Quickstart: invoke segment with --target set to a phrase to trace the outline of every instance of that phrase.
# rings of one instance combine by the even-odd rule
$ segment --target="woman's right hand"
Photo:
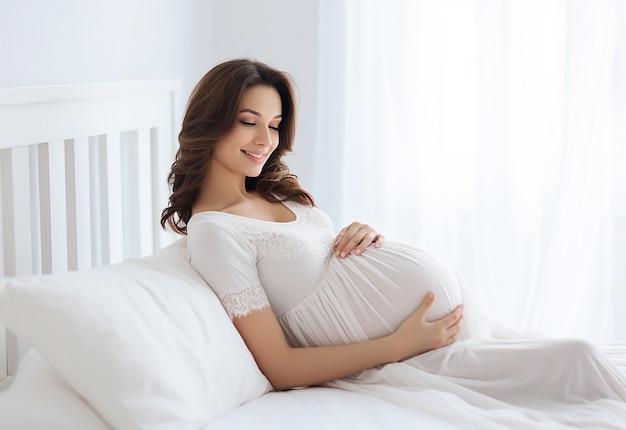
[[[462,327],[463,313],[463,305],[459,305],[456,309],[446,316],[438,320],[427,322],[426,315],[428,310],[433,304],[435,300],[435,293],[429,292],[424,299],[418,309],[409,316],[397,329],[391,336],[395,338],[400,352],[399,356],[400,360],[407,359],[419,354],[449,345],[457,340]]]

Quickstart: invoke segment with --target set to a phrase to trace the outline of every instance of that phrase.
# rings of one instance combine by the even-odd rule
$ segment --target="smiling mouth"
[[[259,160],[263,159],[264,157],[265,156],[261,154],[257,154],[253,153],[243,150],[241,151],[248,155]]]

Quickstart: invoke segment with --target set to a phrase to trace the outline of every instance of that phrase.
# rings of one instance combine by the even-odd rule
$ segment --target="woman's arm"
[[[276,390],[283,390],[299,386],[314,385],[340,378],[377,365],[398,361],[434,349],[448,345],[455,341],[461,328],[462,306],[440,320],[432,322],[425,321],[426,312],[435,300],[434,293],[429,293],[417,310],[402,323],[394,333],[374,340],[339,346],[296,348],[290,347],[274,314],[270,308],[265,308],[242,317],[234,318],[234,323],[262,371]]]

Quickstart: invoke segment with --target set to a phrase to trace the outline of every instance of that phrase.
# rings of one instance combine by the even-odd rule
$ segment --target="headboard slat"
[[[86,137],[75,138],[73,147],[74,155],[74,169],[75,177],[74,181],[75,203],[75,212],[76,224],[74,229],[76,237],[76,269],[82,269],[92,267],[93,263],[92,253],[91,234],[92,227],[90,206],[92,201],[97,201],[91,196],[90,181],[90,165],[89,139]]]
[[[88,138],[89,146],[89,185],[90,189],[89,193],[91,197],[90,202],[91,235],[90,236],[92,265],[97,266],[103,264],[104,259],[103,255],[104,251],[104,239],[106,236],[104,232],[104,222],[102,218],[104,210],[102,198],[105,194],[106,177],[105,162],[103,158],[105,153],[105,136],[102,135],[98,136],[91,136]]]
[[[122,163],[121,167],[122,183],[129,185],[122,189],[122,216],[123,236],[131,239],[123,241],[124,256],[132,255],[138,253],[140,248],[141,233],[139,223],[137,216],[140,209],[139,198],[139,174],[138,137],[138,133],[135,129],[133,132],[124,133],[120,136],[121,140],[121,153]]]
[[[76,205],[77,207],[76,176],[76,165],[74,147],[74,139],[68,139],[64,141],[65,167],[65,183],[66,197],[65,201],[66,217],[67,249],[67,270],[77,270],[78,264],[78,257],[77,218]]]
[[[50,187],[48,179],[50,174],[49,161],[49,148],[47,143],[37,144],[37,155],[35,158],[37,162],[38,195],[39,199],[39,218],[38,222],[39,226],[38,230],[40,239],[41,269],[41,273],[47,274],[52,273],[52,239],[51,218]]]
[[[28,169],[30,163],[28,147],[19,147],[10,150],[6,162],[2,167],[8,169],[6,179],[12,182],[2,191],[7,191],[7,198],[2,198],[5,202],[4,211],[4,224],[6,234],[4,239],[9,248],[5,250],[5,276],[24,275],[38,272],[33,268],[33,256],[31,218],[31,213],[37,209],[31,208],[30,189],[31,178]]]
[[[38,149],[39,145],[32,145],[28,147],[29,155],[28,154],[29,162],[28,170],[30,174],[30,207],[35,209],[31,211],[31,218],[30,222],[31,226],[32,267],[34,273],[42,273],[42,258],[41,221],[40,190],[39,164]]]
[[[123,192],[122,181],[122,161],[120,136],[118,133],[106,134],[106,139],[104,143],[104,148],[106,164],[104,172],[106,181],[102,183],[106,185],[105,194],[102,199],[103,207],[102,217],[103,223],[103,243],[104,247],[107,251],[103,254],[103,264],[112,264],[124,260],[123,229],[123,212],[121,194]]]
[[[68,221],[66,200],[67,196],[66,191],[66,168],[65,141],[57,141],[49,142],[48,146],[49,164],[49,174],[47,181],[49,185],[50,201],[50,224],[52,255],[52,273],[61,273],[68,270],[68,236],[67,219]]]
[[[14,255],[13,250],[15,245],[14,233],[11,227],[13,224],[13,215],[11,209],[13,202],[13,193],[11,183],[12,170],[11,157],[11,150],[7,149],[0,149],[0,192],[3,196],[0,200],[0,237],[2,240],[2,246],[0,252],[2,258],[0,268],[0,275],[7,276],[15,271]]]
[[[152,232],[155,228],[152,198],[151,183],[160,179],[152,176],[151,161],[151,152],[152,148],[150,140],[150,129],[146,128],[137,130],[137,145],[136,149],[138,178],[136,191],[138,195],[133,200],[138,206],[135,215],[135,220],[139,234],[137,242],[139,246],[138,252],[140,256],[150,252],[154,245]]]

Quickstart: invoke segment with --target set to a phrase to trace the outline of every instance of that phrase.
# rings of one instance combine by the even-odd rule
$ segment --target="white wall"
[[[179,111],[183,108],[192,87],[205,72],[219,61],[240,56],[252,57],[291,73],[297,81],[302,100],[296,153],[287,160],[307,188],[310,182],[313,144],[316,80],[317,0],[112,0],[106,1],[84,0],[0,0],[0,87],[63,84],[118,80],[175,78],[181,81]]]
[[[44,0],[0,0],[0,62],[0,86],[23,86],[64,84],[103,81],[160,78],[179,78],[183,76],[187,54],[185,41],[188,37],[185,22],[191,14],[192,1],[173,2],[140,0],[103,2],[95,1],[67,0],[48,1]]]

